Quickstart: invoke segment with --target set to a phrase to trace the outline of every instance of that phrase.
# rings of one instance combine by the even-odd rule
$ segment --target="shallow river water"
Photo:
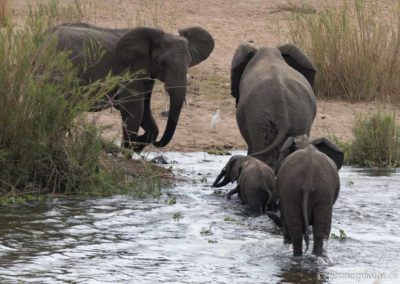
[[[125,196],[116,196],[108,198],[79,200],[73,199],[30,204],[22,206],[1,206],[0,214],[0,283],[164,283],[400,283],[400,172],[371,170],[343,167],[340,172],[341,191],[334,208],[332,232],[338,235],[341,228],[347,235],[346,240],[330,239],[327,245],[329,259],[314,258],[310,253],[298,259],[293,259],[291,247],[284,245],[281,233],[266,216],[250,217],[234,197],[229,201],[222,195],[233,186],[227,186],[220,193],[209,187],[230,156],[212,156],[205,153],[181,153],[169,152],[164,155],[176,163],[172,165],[177,174],[186,178],[188,182],[180,184],[171,189],[165,189],[161,199],[136,200]],[[171,202],[175,197],[176,203]]]

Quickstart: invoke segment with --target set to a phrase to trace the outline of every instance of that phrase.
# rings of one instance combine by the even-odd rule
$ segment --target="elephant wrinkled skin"
[[[302,255],[302,241],[304,236],[307,248],[309,244],[308,230],[308,226],[312,224],[314,239],[313,254],[319,256],[323,255],[323,242],[329,238],[330,234],[332,214],[332,208],[338,196],[340,188],[340,182],[338,173],[343,161],[343,152],[332,143],[325,138],[318,139],[310,142],[306,135],[294,137],[289,137],[282,148],[281,153],[288,156],[283,159],[278,171],[274,191],[274,200],[279,200],[280,216],[280,221],[276,224],[283,226],[285,243],[293,243],[293,255],[298,256]],[[275,221],[279,218],[275,213],[268,212],[268,215]],[[290,147],[292,153],[287,154]]]
[[[231,73],[231,93],[236,99],[237,109],[236,113],[238,126],[242,135],[248,146],[248,154],[253,156],[268,164],[271,168],[275,169],[277,161],[279,149],[288,137],[305,134],[310,134],[311,127],[317,111],[316,100],[312,88],[316,71],[310,60],[296,46],[288,44],[275,48],[261,48],[257,49],[247,44],[241,44],[237,49],[232,60]]]
[[[232,194],[238,193],[240,198],[244,204],[247,204],[251,211],[257,214],[261,214],[265,212],[265,206],[270,203],[272,196],[272,192],[274,184],[275,176],[271,168],[254,157],[237,155],[231,158],[214,182],[212,187],[221,187],[231,182],[237,181],[237,187],[227,194],[228,200]]]
[[[144,72],[141,80],[133,80],[124,84],[124,86],[112,92],[91,110],[96,111],[113,105],[120,110],[123,121],[123,146],[131,147],[140,152],[146,144],[152,143],[157,147],[162,147],[168,144],[172,138],[175,131],[186,94],[187,76],[188,68],[198,64],[209,56],[214,47],[214,41],[211,35],[205,30],[199,27],[191,27],[179,31],[179,35],[168,34],[159,29],[144,27],[129,29],[115,29],[101,28],[83,23],[68,23],[59,25],[51,29],[50,35],[56,37],[58,50],[70,52],[71,61],[78,66],[79,74],[82,84],[87,84],[106,77],[109,73],[117,75],[128,70],[133,74],[139,71]],[[166,129],[161,139],[157,142],[158,128],[150,110],[150,101],[155,78],[165,83],[165,88],[170,97],[170,107]],[[93,61],[87,53],[88,48],[99,47],[100,58]],[[140,126],[146,132],[141,136],[137,136]]]

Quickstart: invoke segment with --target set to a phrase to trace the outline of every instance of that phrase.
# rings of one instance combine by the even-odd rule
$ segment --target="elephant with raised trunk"
[[[312,88],[316,72],[314,65],[299,48],[290,44],[283,45],[277,48],[261,48],[257,49],[247,44],[241,44],[237,49],[232,60],[231,73],[231,95],[236,98],[236,116],[238,125],[241,133],[248,146],[248,154],[258,158],[266,163],[272,168],[276,168],[279,150],[288,137],[304,134],[310,134],[311,126],[317,112],[316,99]]]
[[[274,185],[275,175],[271,168],[264,163],[253,157],[237,155],[231,158],[213,183],[213,187],[222,187],[231,182],[237,182],[237,187],[226,194],[228,199],[237,192],[243,204],[247,204],[251,211],[257,214],[261,214],[265,212],[265,206],[269,204],[272,197],[272,192]],[[269,208],[269,210],[273,210],[273,208]]]
[[[81,67],[79,76],[83,85],[105,78],[108,74],[117,75],[129,70],[132,74],[140,71],[144,73],[141,80],[136,79],[126,83],[121,87],[108,94],[106,98],[94,106],[92,110],[97,111],[113,105],[120,110],[123,121],[123,145],[141,151],[146,144],[152,143],[157,147],[166,146],[172,138],[177,125],[186,94],[187,76],[188,68],[198,64],[209,56],[214,47],[214,41],[211,35],[201,27],[192,27],[180,30],[178,35],[174,35],[155,28],[141,27],[130,29],[115,29],[101,28],[83,23],[71,23],[58,25],[49,32],[56,37],[58,50],[69,50],[71,61],[76,65]],[[164,82],[166,91],[170,97],[170,107],[166,129],[160,140],[156,141],[158,134],[158,128],[150,110],[150,101],[155,79]],[[99,47],[101,56],[94,62],[90,62],[87,53],[87,48],[94,46]],[[144,131],[143,136],[137,136],[140,126]],[[132,93],[137,95],[132,97]]]
[[[274,191],[274,200],[279,200],[280,218],[276,213],[268,212],[268,215],[275,221],[277,225],[283,227],[285,243],[293,243],[293,256],[301,256],[303,252],[302,249],[303,235],[306,243],[306,252],[309,245],[308,227],[312,224],[314,237],[313,254],[320,256],[324,254],[323,247],[324,241],[328,239],[330,235],[332,214],[332,208],[339,194],[340,186],[340,182],[338,172],[343,162],[344,155],[342,151],[326,138],[321,138],[310,142],[306,134],[295,137],[289,137],[284,144],[281,150],[281,154],[288,157],[283,159],[278,171]]]

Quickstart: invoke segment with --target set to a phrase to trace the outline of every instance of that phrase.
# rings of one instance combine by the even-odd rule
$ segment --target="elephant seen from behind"
[[[213,183],[213,187],[222,187],[231,182],[237,182],[236,188],[227,193],[228,200],[233,194],[238,193],[239,196],[242,202],[248,206],[252,212],[258,215],[265,212],[265,208],[271,201],[275,177],[273,170],[264,163],[253,157],[247,156],[236,155],[231,158]]]
[[[268,164],[271,168],[276,169],[279,150],[288,137],[304,134],[310,134],[311,127],[317,111],[316,99],[312,88],[317,70],[312,63],[299,48],[291,44],[282,45],[277,48],[270,48],[264,47],[257,49],[247,44],[241,44],[237,49],[232,60],[231,71],[231,94],[236,100],[236,118],[241,133],[248,146],[248,154],[253,156]]]
[[[268,215],[276,222],[278,226],[283,226],[284,238],[284,243],[293,243],[293,256],[301,256],[303,252],[302,249],[303,235],[306,243],[306,252],[309,245],[308,226],[312,224],[314,239],[313,254],[320,256],[324,255],[323,245],[324,241],[328,239],[330,235],[333,205],[338,197],[340,188],[340,182],[338,172],[342,165],[344,156],[342,151],[326,138],[321,138],[310,142],[306,134],[301,136],[289,137],[284,144],[281,150],[282,160],[277,173],[277,178],[274,189],[274,200],[278,200],[280,212],[280,218],[274,212],[268,212]]]
[[[139,27],[131,29],[118,29],[102,28],[84,23],[67,23],[56,26],[50,30],[50,36],[56,38],[58,50],[69,52],[72,63],[78,67],[81,84],[85,85],[104,78],[109,74],[118,75],[128,71],[134,74],[139,71],[143,73],[140,80],[134,79],[109,93],[106,98],[93,106],[92,111],[98,111],[113,105],[120,111],[123,122],[123,147],[132,147],[137,151],[141,151],[145,145],[152,143],[157,147],[162,147],[167,145],[173,137],[186,96],[187,76],[188,68],[198,64],[207,58],[214,48],[214,41],[211,35],[201,27],[192,27],[180,30],[178,35],[167,33],[159,29],[146,27]],[[170,107],[166,129],[160,140],[156,141],[159,131],[151,112],[150,101],[155,79],[162,81],[170,98]],[[94,47],[100,48],[100,58],[93,59],[93,54],[88,54],[87,50]],[[143,136],[137,136],[140,126],[144,131]]]

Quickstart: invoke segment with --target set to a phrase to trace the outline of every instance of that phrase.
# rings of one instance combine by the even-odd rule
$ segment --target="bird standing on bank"
[[[220,110],[217,108],[213,114],[211,118],[210,127],[210,128],[212,132],[216,132],[216,126],[218,122],[220,119]]]

